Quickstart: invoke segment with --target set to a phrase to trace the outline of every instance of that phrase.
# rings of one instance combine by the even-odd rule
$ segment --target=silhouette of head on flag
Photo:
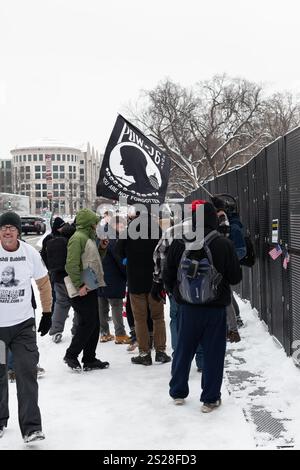
[[[158,190],[160,185],[158,179],[155,172],[152,174],[148,175],[147,172],[148,161],[142,150],[135,146],[129,145],[125,145],[120,148],[121,159],[120,164],[123,166],[125,175],[133,177],[135,181],[130,185],[126,189],[138,191],[145,193],[149,193]]]

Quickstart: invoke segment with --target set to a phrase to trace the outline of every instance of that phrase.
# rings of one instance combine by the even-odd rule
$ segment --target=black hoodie
[[[162,232],[157,222],[149,214],[141,214],[139,220],[143,223],[148,224],[148,239],[133,239],[128,236],[127,240],[119,239],[116,245],[116,254],[122,259],[127,257],[127,273],[128,291],[133,294],[150,293],[152,285],[154,268],[153,253],[156,246],[161,236]],[[157,236],[151,236],[151,223],[157,226]],[[135,218],[131,223],[135,224]],[[130,227],[129,223],[128,230]]]
[[[229,239],[222,237],[217,237],[209,245],[212,255],[214,265],[217,270],[224,276],[218,290],[218,296],[216,300],[210,303],[205,305],[205,307],[223,307],[231,304],[231,291],[230,286],[239,283],[242,278],[242,272],[240,266],[239,261],[232,243]],[[184,241],[175,239],[169,248],[163,276],[163,280],[168,291],[173,293],[175,300],[179,303],[185,303],[181,297],[177,285],[177,272],[182,255],[185,249],[185,245]],[[217,229],[217,215],[211,203],[204,204],[204,234],[205,236],[212,231]],[[205,251],[202,249],[197,251],[197,258],[201,259],[205,257]],[[193,221],[196,220],[193,213]]]

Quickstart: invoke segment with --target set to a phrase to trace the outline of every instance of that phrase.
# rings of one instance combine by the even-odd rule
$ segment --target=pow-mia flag
[[[102,196],[111,199],[127,198],[127,204],[135,204],[139,203],[147,205],[154,204],[159,204],[164,201],[167,187],[170,170],[170,158],[165,154],[139,130],[120,115],[118,116],[106,148],[97,185],[97,196]]]

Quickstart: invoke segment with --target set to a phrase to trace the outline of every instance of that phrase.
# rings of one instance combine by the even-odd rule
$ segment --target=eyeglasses
[[[1,226],[0,229],[3,233],[4,232],[7,230],[9,230],[11,232],[16,232],[18,229],[14,226],[8,225],[4,225],[6,226]]]

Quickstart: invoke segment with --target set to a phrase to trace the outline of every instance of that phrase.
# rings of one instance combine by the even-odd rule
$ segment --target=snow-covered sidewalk
[[[46,370],[44,378],[40,379],[40,404],[46,440],[31,446],[38,449],[231,449],[275,448],[284,445],[300,448],[300,406],[297,402],[298,392],[300,388],[300,372],[264,329],[256,314],[249,305],[239,301],[245,326],[241,331],[242,342],[228,346],[222,394],[223,405],[212,414],[201,414],[199,400],[201,376],[193,363],[190,379],[190,394],[184,406],[175,407],[168,394],[168,384],[170,377],[170,364],[154,364],[151,368],[130,364],[131,353],[127,353],[125,345],[116,345],[112,342],[99,344],[97,357],[110,362],[110,369],[77,374],[69,370],[62,359],[70,340],[70,318],[62,344],[54,344],[49,336],[39,337],[40,363]],[[16,391],[15,384],[10,384],[10,407],[11,417],[4,436],[0,441],[0,449],[22,449],[29,448],[22,441],[18,425]]]

